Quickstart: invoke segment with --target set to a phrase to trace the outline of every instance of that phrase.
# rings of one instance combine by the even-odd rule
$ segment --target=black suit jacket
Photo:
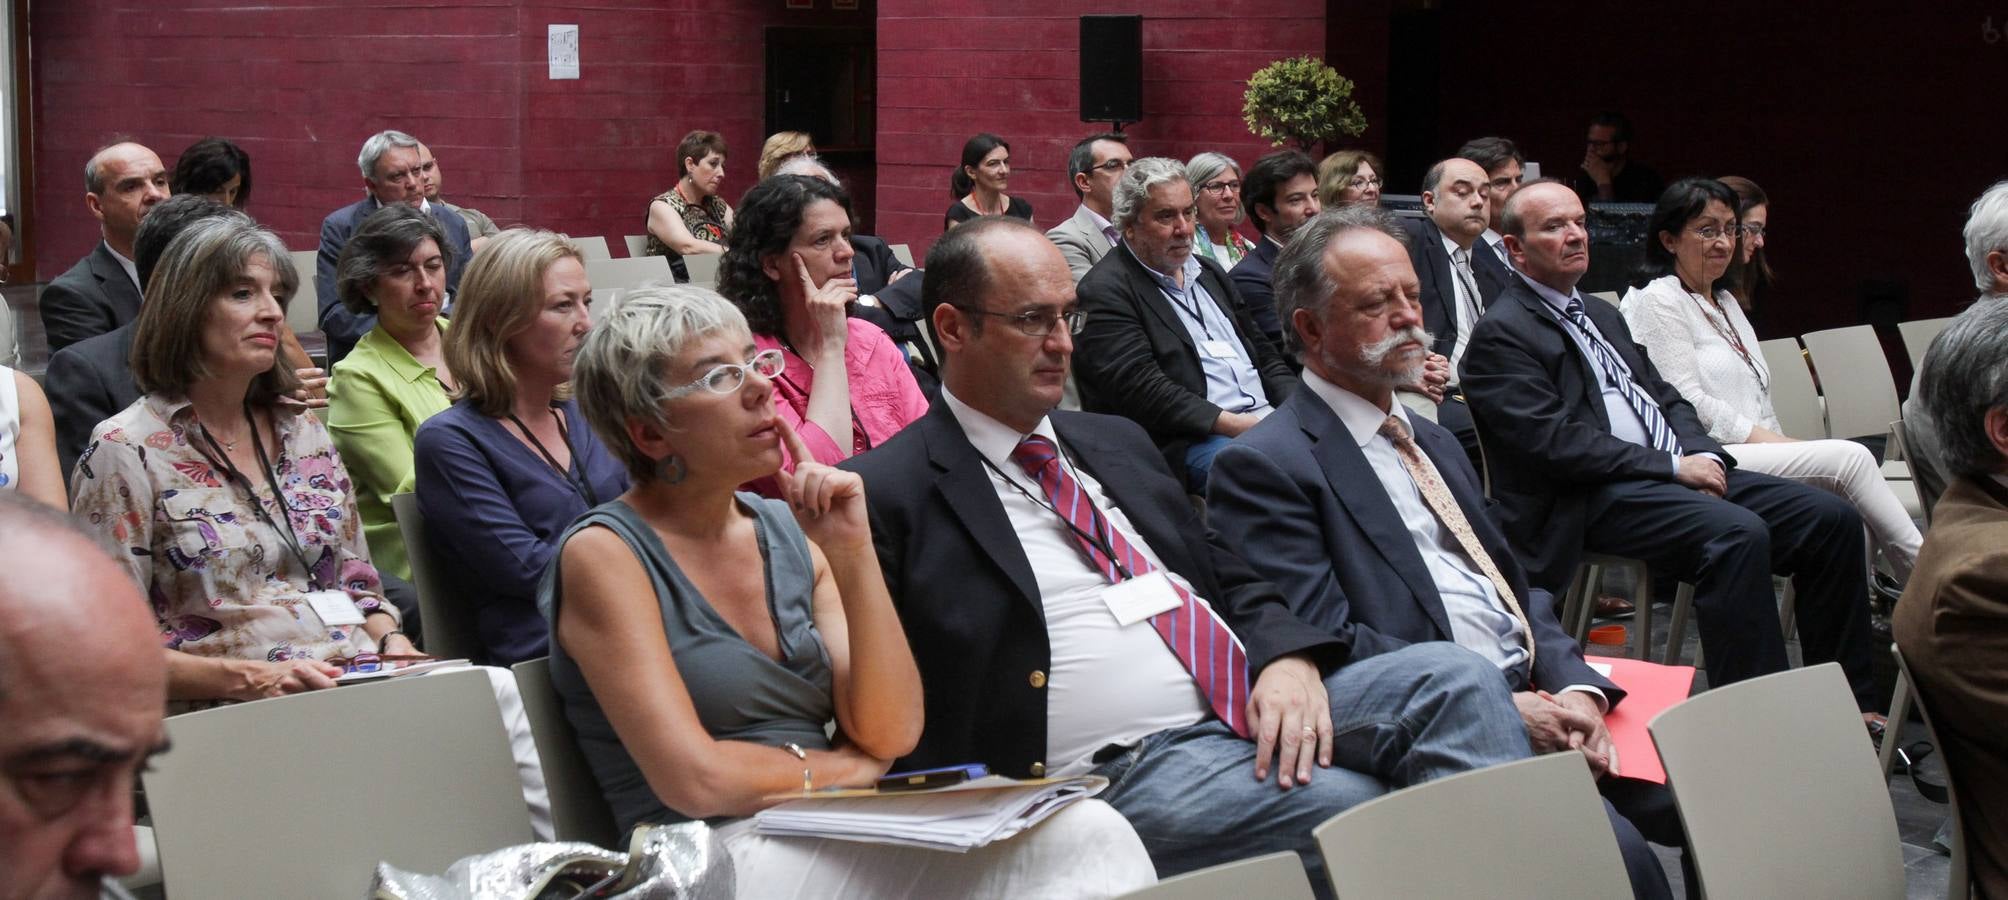
[[[1509,285],[1518,279],[1517,273],[1502,255],[1504,248],[1497,252],[1482,237],[1474,243],[1472,250],[1474,272],[1479,284],[1482,297],[1488,306]]]
[[[1184,455],[1188,444],[1208,436],[1222,409],[1208,400],[1197,347],[1166,296],[1126,245],[1107,254],[1080,280],[1076,291],[1087,321],[1075,341],[1075,375],[1084,410],[1123,415],[1142,424],[1176,473],[1185,472]],[[1242,305],[1225,272],[1215,263],[1201,257],[1199,282],[1234,325],[1244,358],[1252,362],[1271,405],[1279,404],[1300,384],[1279,353],[1241,310]]]
[[[1601,394],[1603,378],[1534,289],[1523,278],[1507,288],[1475,328],[1461,365],[1460,378],[1492,474],[1492,494],[1500,506],[1500,519],[1536,586],[1558,591],[1571,575],[1582,548],[1588,498],[1603,485],[1624,480],[1673,480],[1673,464],[1663,452],[1613,437]],[[1637,346],[1616,307],[1591,298],[1584,303],[1585,313],[1662,411],[1687,454],[1716,453],[1728,467],[1735,462],[1701,425],[1691,405],[1657,373],[1643,347]]]
[[[66,479],[87,445],[96,426],[135,402],[141,395],[130,369],[130,359],[136,324],[129,322],[108,333],[83,340],[54,353],[47,366],[45,381],[55,423],[59,460]]]
[[[1421,286],[1420,303],[1424,316],[1424,325],[1435,337],[1433,351],[1449,359],[1458,337],[1455,276],[1449,254],[1443,246],[1444,237],[1438,226],[1430,219],[1402,217],[1396,220],[1409,234],[1408,252]],[[1488,308],[1505,286],[1497,271],[1480,264],[1479,255],[1491,256],[1482,239],[1475,241],[1472,249],[1474,278],[1479,290],[1481,311]]]
[[[928,414],[880,446],[841,464],[864,478],[877,554],[918,664],[924,688],[926,725],[920,744],[896,769],[982,762],[1000,774],[1022,778],[1045,759],[1048,718],[1045,693],[1029,676],[1050,669],[1050,652],[1037,580],[982,460],[946,403],[936,403]],[[1055,410],[1050,419],[1071,459],[1095,477],[1168,567],[1189,581],[1245,643],[1252,676],[1281,655],[1308,651],[1326,672],[1338,662],[1341,647],[1336,638],[1291,616],[1280,594],[1206,529],[1177,481],[1160,463],[1148,438],[1134,423],[1115,417]]]
[[[141,292],[107,245],[102,242],[70,269],[47,284],[40,294],[38,304],[49,348],[52,353],[82,340],[107,333],[135,319],[140,308]]]
[[[1455,640],[1441,595],[1413,538],[1375,472],[1348,429],[1322,398],[1307,388],[1218,454],[1208,482],[1208,522],[1266,578],[1279,586],[1296,617],[1334,633],[1349,647],[1349,659],[1362,659],[1421,642]],[[1532,625],[1537,649],[1529,687],[1553,691],[1579,684],[1598,686],[1614,704],[1624,693],[1586,664],[1576,643],[1559,623],[1548,592],[1531,589],[1503,533],[1489,517],[1479,481],[1456,438],[1433,422],[1410,416],[1415,441],[1437,469],[1483,546],[1505,577]]]
[[[1281,250],[1278,245],[1264,236],[1256,241],[1254,250],[1250,252],[1229,272],[1229,276],[1240,296],[1241,308],[1255,324],[1266,340],[1280,351],[1282,347],[1282,330],[1284,326],[1276,308],[1272,283],[1274,264]]]
[[[319,321],[327,340],[329,368],[344,357],[375,324],[376,316],[354,314],[341,304],[336,289],[336,266],[348,239],[368,216],[382,207],[373,196],[366,196],[360,201],[332,212],[323,220],[315,274]],[[469,232],[464,217],[443,202],[430,203],[430,212],[447,237],[449,257],[446,287],[449,292],[456,291],[462,272],[472,254]]]

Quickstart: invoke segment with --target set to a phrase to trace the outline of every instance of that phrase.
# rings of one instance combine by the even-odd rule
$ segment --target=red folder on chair
[[[1656,749],[1647,730],[1647,723],[1660,712],[1685,700],[1691,693],[1695,672],[1693,666],[1670,666],[1630,659],[1592,656],[1586,659],[1600,670],[1608,666],[1608,677],[1628,693],[1622,702],[1604,718],[1617,750],[1619,772],[1622,776],[1664,784],[1666,777]]]

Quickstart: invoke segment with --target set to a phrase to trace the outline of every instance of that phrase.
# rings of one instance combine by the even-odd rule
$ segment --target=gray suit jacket
[[[1069,266],[1074,279],[1077,283],[1112,247],[1085,206],[1080,206],[1071,217],[1048,230],[1046,235],[1061,251]]]
[[[107,333],[133,320],[139,311],[141,296],[138,288],[106,244],[102,242],[70,269],[47,284],[39,296],[39,308],[51,354],[86,338]]]

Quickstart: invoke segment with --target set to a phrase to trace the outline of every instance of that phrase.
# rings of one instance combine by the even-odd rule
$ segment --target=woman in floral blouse
[[[136,327],[133,373],[144,397],[100,425],[76,467],[73,508],[86,526],[116,544],[153,606],[170,666],[170,697],[177,700],[248,700],[332,686],[341,669],[326,660],[372,652],[414,654],[395,608],[383,601],[377,574],[369,560],[350,479],[318,418],[280,400],[297,386],[294,371],[278,352],[285,307],[299,281],[289,255],[273,234],[247,222],[219,219],[193,225],[170,245],[158,265]]]

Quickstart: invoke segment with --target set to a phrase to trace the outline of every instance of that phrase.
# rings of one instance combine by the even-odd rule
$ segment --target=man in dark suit
[[[1277,317],[1271,285],[1271,275],[1275,259],[1293,231],[1319,212],[1316,165],[1306,154],[1296,150],[1280,150],[1261,157],[1244,176],[1243,204],[1249,219],[1263,238],[1229,273],[1248,314],[1272,346],[1281,347],[1283,326]]]
[[[1197,209],[1181,163],[1160,157],[1132,161],[1115,190],[1115,221],[1123,236],[1122,248],[1110,252],[1080,280],[1078,295],[1087,320],[1080,337],[1077,376],[1083,409],[1124,415],[1144,426],[1169,463],[1194,492],[1201,492],[1214,453],[1269,412],[1299,383],[1281,356],[1248,318],[1224,270],[1192,252]]]
[[[1488,517],[1478,479],[1450,434],[1394,401],[1395,389],[1418,379],[1430,345],[1415,298],[1418,280],[1389,215],[1371,207],[1352,206],[1314,219],[1287,248],[1278,272],[1279,311],[1291,319],[1290,347],[1304,364],[1304,388],[1218,455],[1208,493],[1208,519],[1261,576],[1275,583],[1298,618],[1327,629],[1347,644],[1349,663],[1425,642],[1453,642],[1490,659],[1509,687],[1537,753],[1580,748],[1618,796],[1654,793],[1657,833],[1679,844],[1680,825],[1665,791],[1619,779],[1603,713],[1625,696],[1622,689],[1592,669],[1557,620],[1548,593],[1530,589],[1505,539]],[[1638,897],[1669,897],[1666,875],[1638,828],[1614,806],[1607,808]]]
[[[1846,500],[1810,487],[1740,469],[1699,423],[1693,409],[1658,373],[1610,304],[1584,301],[1574,287],[1589,265],[1583,205],[1564,184],[1543,181],[1524,187],[1507,202],[1505,242],[1523,279],[1505,290],[1473,331],[1460,377],[1486,449],[1502,523],[1534,585],[1554,592],[1564,586],[1584,549],[1644,559],[1655,571],[1694,584],[1696,613],[1711,685],[1721,685],[1788,668],[1771,581],[1772,572],[1796,575],[1799,634],[1805,663],[1840,661],[1864,710],[1873,709],[1865,548],[1860,517]]]
[[[1481,276],[1475,264],[1475,247],[1489,223],[1485,173],[1477,164],[1457,157],[1436,162],[1427,172],[1420,192],[1427,219],[1402,218],[1399,222],[1409,235],[1407,252],[1420,281],[1420,299],[1426,328],[1434,337],[1433,352],[1447,370],[1448,379],[1438,393],[1430,392],[1430,399],[1437,402],[1435,420],[1456,435],[1475,465],[1478,458],[1477,441],[1466,400],[1456,379],[1457,367],[1474,326],[1489,302],[1505,285],[1496,273]]]
[[[1515,276],[1507,262],[1500,228],[1505,202],[1523,184],[1525,160],[1514,141],[1502,137],[1488,136],[1467,141],[1454,155],[1478,164],[1485,172],[1487,180],[1485,190],[1490,224],[1472,248],[1473,265],[1483,288],[1488,278],[1502,287]]]
[[[358,161],[367,195],[361,200],[330,213],[323,221],[315,275],[320,324],[327,339],[329,366],[342,359],[375,324],[375,316],[352,313],[340,303],[335,283],[335,269],[345,244],[364,219],[387,203],[404,203],[424,210],[437,220],[451,245],[447,278],[449,296],[457,287],[462,272],[472,253],[467,223],[457,212],[443,203],[432,204],[423,196],[436,163],[415,138],[402,132],[390,130],[375,134],[364,143]]]
[[[1281,597],[1208,531],[1140,428],[1123,418],[1057,411],[1078,319],[1073,281],[1057,248],[1027,223],[999,217],[961,225],[932,248],[923,289],[945,358],[943,397],[926,416],[879,447],[843,463],[865,479],[876,549],[927,689],[925,733],[901,768],[979,762],[1012,777],[1098,773],[1113,781],[1103,798],[1133,823],[1162,875],[1290,847],[1318,867],[1311,826],[1388,788],[1528,755],[1529,747],[1502,681],[1483,658],[1448,643],[1412,648],[1334,671],[1344,643],[1289,614]]]
[[[42,290],[38,303],[49,347],[52,353],[84,339],[105,334],[133,320],[139,311],[141,285],[134,270],[132,245],[138,226],[154,205],[170,196],[168,172],[156,154],[146,147],[129,141],[115,143],[98,150],[86,164],[87,185],[86,206],[101,223],[102,241],[90,253]]]

